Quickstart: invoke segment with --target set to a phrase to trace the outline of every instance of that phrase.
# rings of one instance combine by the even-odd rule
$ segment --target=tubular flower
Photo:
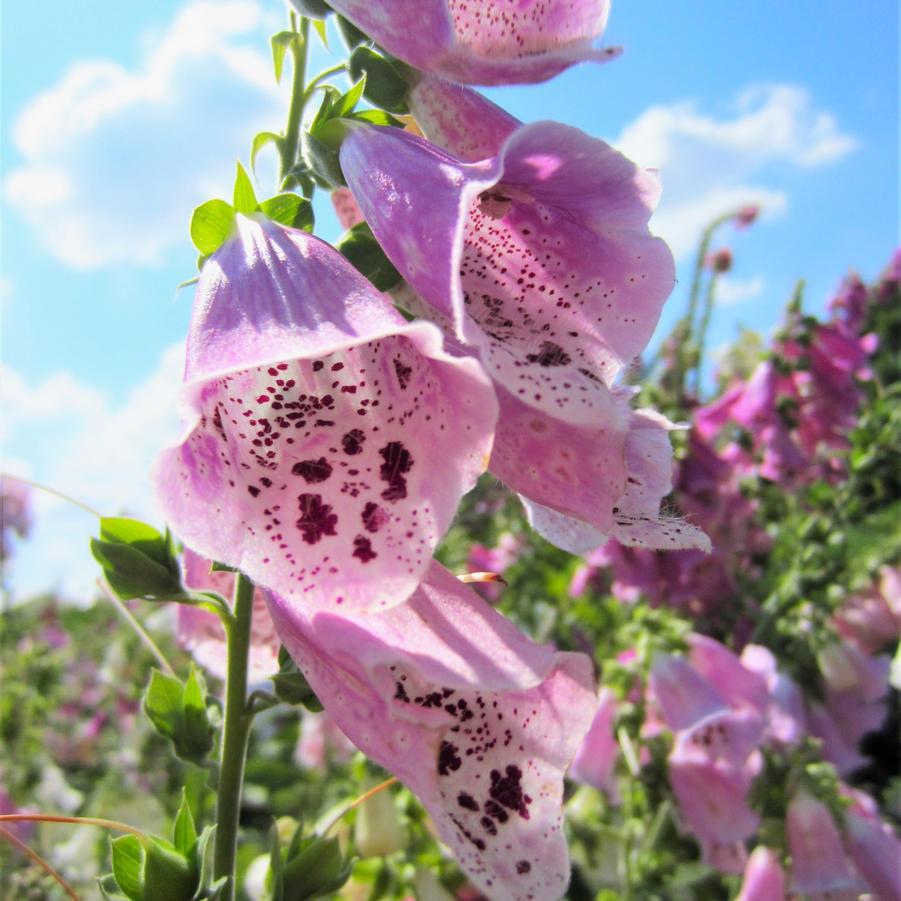
[[[497,405],[490,385],[475,360],[453,358],[443,351],[440,332],[429,323],[406,323],[390,304],[331,247],[309,235],[260,218],[237,216],[237,232],[206,263],[200,277],[189,335],[183,397],[188,419],[182,442],[163,452],[155,468],[156,489],[162,508],[177,533],[202,555],[235,566],[256,581],[290,599],[349,611],[400,603],[410,595],[426,571],[435,545],[449,524],[462,494],[471,488],[489,457]]]
[[[468,161],[412,135],[385,128],[356,128],[345,139],[340,156],[346,179],[376,237],[415,295],[412,310],[440,324],[463,353],[478,357],[493,380],[501,409],[490,470],[524,498],[534,528],[559,546],[578,552],[599,546],[608,534],[626,543],[663,548],[706,546],[706,536],[688,525],[659,517],[659,499],[670,490],[672,467],[667,421],[652,411],[629,410],[631,392],[615,385],[617,374],[645,347],[674,280],[673,260],[667,246],[648,232],[647,223],[659,193],[655,175],[641,170],[604,143],[567,126],[546,122],[524,127],[473,92],[435,81],[424,81],[411,93],[411,105],[428,134]]]
[[[602,62],[619,55],[616,49],[595,49],[591,43],[604,32],[611,0],[438,0],[330,0],[329,5],[393,55],[422,70],[439,74],[454,81],[478,84],[532,83],[548,79],[576,63],[587,60]]]
[[[469,877],[492,899],[551,899],[563,896],[570,873],[561,811],[563,774],[591,723],[597,703],[589,658],[534,643],[437,563],[433,563],[423,583],[405,604],[351,620],[330,612],[311,612],[304,606],[271,594],[270,609],[280,638],[339,727],[365,755],[391,771],[422,799],[443,841],[452,848]]]
[[[759,845],[750,855],[745,868],[741,890],[735,901],[785,901],[785,879],[779,857],[775,851],[763,845]]]

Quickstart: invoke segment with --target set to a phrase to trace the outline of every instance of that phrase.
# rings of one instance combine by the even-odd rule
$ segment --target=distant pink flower
[[[349,229],[364,221],[363,215],[350,190],[345,187],[339,187],[331,192],[331,200],[340,224],[345,229]]]
[[[667,420],[649,410],[630,411],[630,393],[614,385],[616,375],[645,347],[674,280],[672,256],[664,243],[651,235],[646,224],[660,192],[654,175],[636,167],[606,144],[554,122],[523,126],[472,91],[430,80],[418,86],[410,98],[415,112],[427,108],[423,127],[438,143],[434,145],[396,129],[357,128],[342,143],[341,160],[346,179],[383,249],[418,296],[416,312],[438,322],[461,352],[477,356],[492,378],[502,408],[489,469],[523,498],[533,527],[560,547],[580,553],[600,545],[608,534],[623,543],[670,549],[708,546],[705,537],[692,526],[660,516],[659,501],[671,488],[672,463]],[[464,116],[476,123],[474,137],[461,126]],[[442,142],[464,145],[443,149]]]
[[[497,899],[556,899],[563,894],[570,874],[561,811],[564,773],[591,723],[597,705],[591,663],[587,657],[535,644],[439,565],[433,562],[424,581],[406,603],[353,620],[274,596],[269,598],[272,615],[282,640],[335,722],[363,753],[392,772],[422,799],[442,840],[452,848],[465,872],[482,891]]]
[[[739,210],[735,217],[735,223],[738,228],[746,228],[753,224],[757,219],[760,213],[760,207],[754,204],[750,204]]]
[[[419,69],[436,73],[456,81],[479,84],[502,84],[543,81],[584,60],[603,62],[617,55],[615,49],[595,49],[592,42],[603,33],[609,11],[610,0],[524,0],[512,8],[487,0],[330,0],[329,5],[393,55]]]
[[[224,679],[227,673],[227,653],[225,631],[217,615],[204,609],[186,605],[179,605],[177,615],[177,639],[200,665],[219,678]],[[251,641],[248,668],[248,678],[251,683],[263,681],[279,671],[278,657],[280,642],[273,627],[262,590],[257,588],[254,595]],[[212,590],[222,595],[227,601],[231,601],[234,589],[235,574],[223,571],[211,572],[211,562],[187,548],[183,556],[184,582],[187,587],[198,590]]]
[[[27,485],[14,478],[0,478],[0,562],[7,560],[11,554],[11,537],[14,533],[19,539],[25,539],[29,534],[33,524],[31,506],[31,490]]]
[[[785,879],[779,857],[774,850],[760,844],[749,857],[745,868],[741,890],[735,901],[785,901]]]
[[[789,850],[791,855],[791,889],[807,896],[813,901],[856,901],[863,887],[846,858],[837,826],[827,807],[803,789],[793,797],[789,805],[786,820]]]
[[[845,812],[845,839],[848,852],[857,870],[866,882],[876,901],[895,901],[901,897],[901,841],[889,825],[881,821],[874,799],[860,791],[848,789],[847,794],[852,799],[852,806]]]
[[[337,725],[331,715],[325,711],[315,713],[304,710],[301,717],[301,733],[295,756],[298,763],[306,769],[324,769],[330,762],[339,763],[346,762],[352,755],[355,749],[353,745]]]
[[[708,255],[705,262],[708,268],[718,274],[726,273],[731,270],[733,263],[733,256],[732,251],[728,248],[722,248]]]
[[[522,540],[508,531],[499,536],[496,546],[490,548],[478,543],[472,545],[467,562],[470,572],[488,572],[501,574],[515,562],[522,548]],[[477,592],[491,602],[495,602],[499,599],[503,589],[502,585],[498,583],[475,583],[474,587]]]
[[[597,711],[590,728],[576,754],[569,772],[569,777],[578,782],[590,785],[606,793],[612,803],[619,804],[619,792],[615,776],[616,764],[619,757],[619,745],[613,731],[617,708],[616,697],[610,689],[604,688],[600,693]]]
[[[884,566],[880,569],[878,582],[867,591],[849,598],[835,615],[834,622],[839,632],[865,654],[873,655],[901,636],[901,568]]]
[[[240,569],[260,585],[313,606],[359,611],[402,602],[415,588],[429,566],[432,550],[450,523],[462,494],[471,488],[489,457],[496,412],[493,390],[476,361],[452,357],[443,350],[440,332],[428,323],[408,323],[340,254],[317,238],[258,217],[237,216],[236,233],[205,263],[198,283],[188,345],[183,401],[189,417],[182,441],[162,454],[155,468],[156,493],[175,532],[198,553]]]

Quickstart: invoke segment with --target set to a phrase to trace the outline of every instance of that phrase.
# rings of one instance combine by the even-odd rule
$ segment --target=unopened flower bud
[[[708,256],[706,262],[708,267],[715,273],[724,273],[729,271],[732,267],[732,253],[730,249],[726,248],[721,248]]]
[[[359,806],[355,826],[355,839],[358,851],[362,857],[374,857],[387,855],[406,847],[406,838],[399,820],[393,796],[390,791],[379,791]],[[373,783],[366,782],[363,789],[373,788]]]
[[[749,204],[738,211],[735,217],[735,225],[740,228],[745,228],[753,224],[760,214],[760,207],[755,204]]]

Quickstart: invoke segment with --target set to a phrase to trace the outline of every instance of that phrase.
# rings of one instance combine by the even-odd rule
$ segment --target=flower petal
[[[270,609],[282,640],[341,729],[364,753],[393,772],[420,797],[432,817],[442,839],[454,850],[467,874],[493,899],[558,898],[565,892],[569,871],[561,812],[563,774],[591,722],[596,705],[591,664],[586,657],[535,644],[435,562],[424,582],[405,604],[351,621],[331,613],[308,614],[302,607],[277,596],[270,597]]]
[[[451,357],[442,350],[440,331],[426,323],[406,323],[387,301],[331,247],[304,233],[253,218],[238,217],[239,233],[209,260],[201,275],[188,345],[184,398],[189,412],[185,438],[162,455],[154,472],[159,500],[174,530],[199,553],[239,568],[261,585],[312,605],[358,609],[400,603],[412,592],[427,569],[435,545],[451,521],[462,493],[470,489],[487,462],[496,414],[494,393],[475,360]]]

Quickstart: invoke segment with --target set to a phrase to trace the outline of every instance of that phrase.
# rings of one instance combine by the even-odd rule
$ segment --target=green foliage
[[[293,705],[301,704],[313,713],[324,709],[310,686],[284,647],[279,649],[279,671],[272,679],[275,695],[282,702]]]
[[[258,204],[251,180],[246,171],[239,161],[236,170],[236,178],[234,186],[234,197],[233,202],[234,210],[238,213],[249,214],[255,212],[258,208]]]
[[[102,568],[106,579],[113,591],[122,599],[130,599],[139,597],[165,599],[183,594],[180,571],[171,534],[167,530],[165,534],[138,520],[116,517],[103,517],[100,523],[100,538],[91,539],[91,553]]]
[[[210,719],[207,707],[207,693],[205,681],[199,670],[192,663],[188,678],[185,682],[154,669],[144,698],[143,708],[158,733],[172,742],[176,755],[181,759],[203,767],[214,743],[215,729]]]
[[[411,70],[397,60],[389,59],[367,46],[361,45],[356,48],[349,58],[348,65],[351,76],[356,82],[365,79],[364,97],[376,107],[398,114],[408,113],[407,95],[411,85]]]
[[[192,242],[202,256],[207,257],[216,252],[219,248],[232,234],[235,228],[235,210],[223,200],[213,199],[202,204],[195,209],[191,219],[190,234]]]
[[[382,291],[387,291],[399,284],[402,277],[385,254],[368,225],[364,222],[353,227],[339,239],[335,246],[350,263],[362,274],[372,282],[375,287]]]

